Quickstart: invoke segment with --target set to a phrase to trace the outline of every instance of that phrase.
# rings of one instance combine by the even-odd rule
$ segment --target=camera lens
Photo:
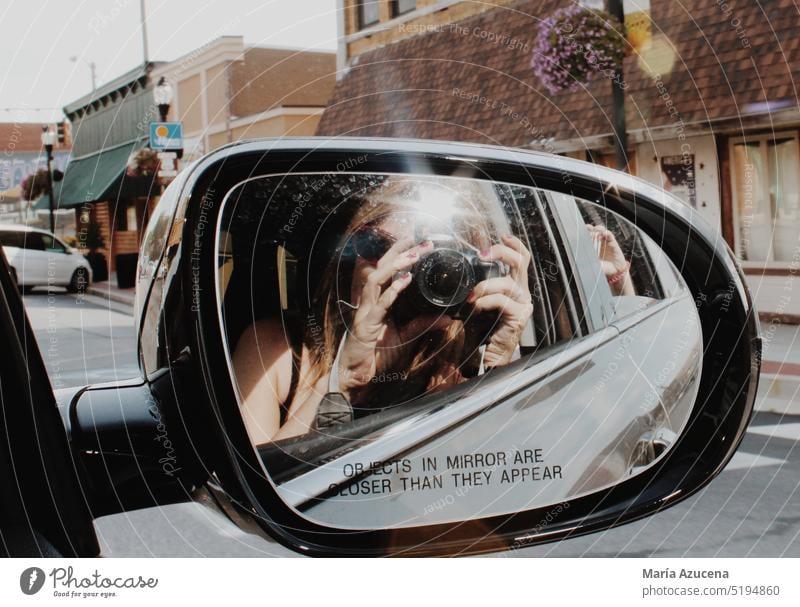
[[[469,260],[459,251],[448,249],[437,249],[428,255],[420,262],[420,266],[416,274],[419,291],[428,302],[442,307],[459,305],[465,301],[475,283],[474,272]]]

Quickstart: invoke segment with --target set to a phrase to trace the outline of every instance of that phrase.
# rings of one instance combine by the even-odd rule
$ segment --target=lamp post
[[[624,60],[617,68],[615,76],[612,80],[612,118],[614,135],[615,165],[618,170],[628,170],[627,146],[627,135],[625,107]],[[608,12],[621,23],[624,36],[625,22],[623,0],[608,0]]]
[[[47,190],[49,201],[49,217],[50,231],[55,233],[54,203],[52,169],[52,155],[53,147],[56,141],[56,134],[47,126],[42,126],[41,142],[46,152],[47,168]]]
[[[173,95],[172,87],[162,75],[154,89],[154,100],[159,110],[161,122],[166,122],[170,107]]]

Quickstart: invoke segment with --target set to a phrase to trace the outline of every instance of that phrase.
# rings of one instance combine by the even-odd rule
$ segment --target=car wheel
[[[80,267],[73,272],[68,288],[68,292],[72,293],[85,292],[88,285],[88,274],[86,268]]]

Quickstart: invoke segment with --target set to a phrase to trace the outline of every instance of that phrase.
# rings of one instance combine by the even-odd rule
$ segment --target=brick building
[[[706,0],[687,6],[665,0],[626,0],[626,12],[635,15],[648,34],[629,51],[624,65],[630,171],[675,193],[718,229],[740,258],[758,306],[765,316],[791,322],[800,322],[800,297],[788,297],[800,260],[800,116],[796,86],[800,72],[800,44],[797,6],[790,0],[766,0],[756,4]],[[530,68],[538,22],[568,1],[521,0],[486,2],[435,0],[338,0],[341,9],[337,85],[318,129],[318,134],[434,138],[539,149],[608,164],[613,157],[610,81],[599,78],[573,92],[549,94]]]

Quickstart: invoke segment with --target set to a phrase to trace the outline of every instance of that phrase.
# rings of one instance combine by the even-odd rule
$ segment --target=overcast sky
[[[143,49],[140,25],[140,0],[4,0],[0,5],[0,56],[3,69],[0,73],[0,122],[25,121],[41,122],[60,119],[60,107],[92,91],[89,62],[96,62],[98,86],[142,63]],[[321,50],[336,50],[336,0],[146,0],[147,28],[150,60],[172,60],[221,35],[243,35],[246,43]]]

